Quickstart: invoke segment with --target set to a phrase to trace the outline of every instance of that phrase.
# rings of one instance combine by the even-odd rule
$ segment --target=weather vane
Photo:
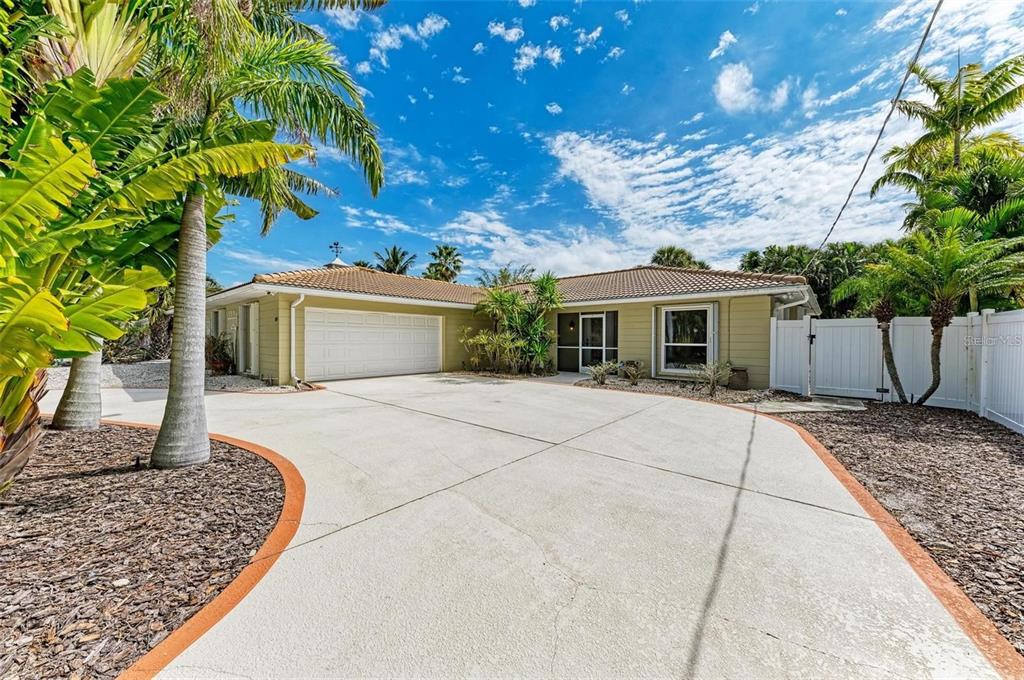
[[[340,254],[343,248],[338,241],[334,241],[329,247],[330,250],[333,251],[336,257],[340,258]]]

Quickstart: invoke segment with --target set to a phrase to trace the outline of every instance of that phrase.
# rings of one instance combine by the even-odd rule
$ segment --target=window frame
[[[705,347],[707,351],[707,363],[711,363],[717,360],[718,350],[718,326],[717,303],[694,304],[666,306],[661,308],[661,324],[659,341],[660,349],[659,353],[660,357],[659,372],[665,374],[686,376],[695,374],[695,369],[677,368],[666,368],[667,348],[679,346],[686,347]],[[666,343],[669,313],[677,311],[705,311],[707,315],[707,333],[706,342],[702,343]]]

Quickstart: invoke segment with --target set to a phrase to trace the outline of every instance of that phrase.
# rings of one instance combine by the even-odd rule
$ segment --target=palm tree
[[[372,268],[372,264],[368,261],[363,259],[359,259],[352,262],[353,266],[365,268]]]
[[[670,245],[658,248],[653,255],[651,259],[651,264],[662,266],[692,269],[710,269],[709,265],[705,262],[694,257],[692,253],[684,247]]]
[[[477,278],[478,285],[485,288],[501,287],[531,282],[534,277],[535,271],[534,267],[527,265],[514,266],[510,263],[501,267],[495,272],[484,269]]]
[[[427,267],[424,274],[424,278],[450,282],[457,278],[463,267],[463,260],[456,246],[440,244],[428,254],[434,259]]]
[[[977,216],[964,208],[955,208],[936,215],[933,227],[915,232],[902,244],[888,246],[880,263],[868,265],[895,288],[927,300],[932,329],[931,358],[932,382],[916,403],[923,404],[935,393],[941,383],[941,346],[944,329],[950,324],[964,298],[973,292],[978,293],[1004,291],[1024,285],[1024,253],[1018,251],[1024,244],[1024,238],[982,240],[977,238],[978,229]]]
[[[300,140],[334,146],[356,160],[373,195],[383,185],[383,167],[374,125],[366,117],[359,89],[344,70],[333,47],[295,19],[290,12],[308,7],[344,6],[371,9],[382,4],[379,0],[349,0],[342,2],[302,2],[295,0],[261,0],[243,5],[230,2],[191,3],[153,59],[153,73],[167,90],[176,93],[173,112],[180,133],[201,146],[226,136],[284,133]],[[295,193],[316,193],[327,188],[290,169],[270,168],[230,182],[214,175],[209,181],[195,183],[185,198],[180,229],[175,292],[170,381],[163,420],[150,461],[155,468],[178,467],[208,461],[209,447],[204,400],[205,299],[207,199],[224,191],[260,200],[264,235],[285,208],[303,219],[316,215]],[[246,119],[242,111],[267,119],[272,125]]]
[[[1007,59],[985,73],[979,64],[969,64],[959,68],[955,76],[945,81],[917,63],[910,70],[934,99],[933,103],[905,100],[896,101],[896,109],[908,118],[920,121],[925,129],[925,133],[895,155],[912,163],[918,159],[933,159],[951,145],[951,166],[955,169],[961,168],[961,155],[964,144],[973,132],[995,123],[1024,104],[1024,83],[1018,82],[1024,74],[1024,54]]]
[[[832,302],[837,303],[855,298],[857,304],[853,311],[867,313],[878,321],[881,338],[883,359],[888,375],[901,403],[908,402],[895,362],[891,339],[891,323],[901,310],[910,310],[912,305],[895,282],[887,278],[885,271],[877,268],[869,268],[864,273],[847,279],[835,287],[832,292]]]
[[[374,256],[377,260],[376,269],[380,271],[396,274],[406,275],[408,271],[415,261],[417,256],[412,254],[396,245],[393,245],[382,253],[378,252],[374,252]]]

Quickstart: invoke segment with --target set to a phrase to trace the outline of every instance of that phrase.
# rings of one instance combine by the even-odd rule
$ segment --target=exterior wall
[[[751,388],[762,389],[768,387],[769,373],[771,297],[767,295],[755,296],[680,300],[676,303],[637,303],[596,305],[566,308],[550,315],[549,322],[552,328],[556,328],[557,313],[582,313],[608,311],[618,311],[619,361],[636,360],[643,361],[646,374],[661,377],[678,379],[679,376],[659,374],[657,368],[660,363],[660,344],[663,308],[679,305],[717,303],[718,327],[718,359],[747,369]],[[652,315],[656,327],[653,362],[652,357]]]
[[[304,362],[305,339],[304,326],[305,316],[304,311],[307,307],[361,311],[369,311],[442,316],[442,370],[447,371],[464,369],[467,355],[458,338],[463,327],[483,328],[486,324],[485,320],[478,316],[470,309],[422,306],[422,305],[353,300],[307,295],[303,302],[296,310],[296,370],[298,377],[305,379]],[[290,382],[289,351],[289,307],[298,296],[281,294],[272,297],[280,299],[279,320],[277,324],[279,335],[279,361],[276,379],[280,384]],[[261,329],[265,323],[261,307]]]

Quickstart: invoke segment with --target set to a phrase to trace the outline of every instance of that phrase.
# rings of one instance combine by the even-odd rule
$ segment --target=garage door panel
[[[441,320],[438,316],[314,309],[307,309],[305,313],[306,375],[308,380],[339,379],[441,371]]]

